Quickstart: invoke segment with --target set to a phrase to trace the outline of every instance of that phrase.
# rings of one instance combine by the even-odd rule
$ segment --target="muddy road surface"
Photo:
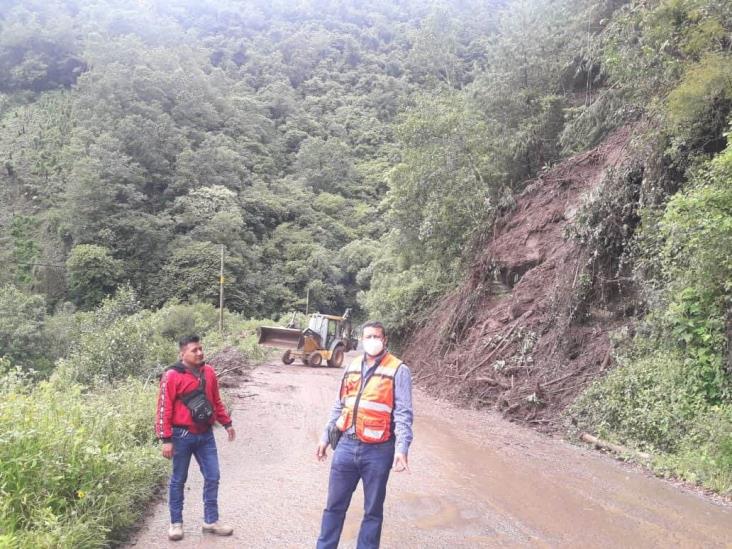
[[[677,547],[732,548],[732,507],[669,484],[599,453],[574,446],[509,423],[494,414],[459,409],[415,391],[415,440],[410,455],[411,473],[393,473],[388,485],[382,548],[535,547]],[[229,391],[238,440],[229,444],[222,429],[216,429],[222,472],[219,502],[222,519],[235,527],[234,535],[225,539],[202,534],[201,478],[196,463],[192,463],[186,490],[184,541],[167,541],[168,513],[166,500],[156,504],[128,546],[147,547],[314,548],[326,495],[329,464],[316,462],[314,451],[339,385],[342,370],[273,363],[252,370],[251,381]],[[363,508],[360,485],[352,501],[341,541],[341,548],[354,548]]]

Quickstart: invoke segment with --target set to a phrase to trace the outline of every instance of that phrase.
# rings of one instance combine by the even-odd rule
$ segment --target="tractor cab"
[[[308,330],[319,336],[321,347],[328,350],[336,339],[346,339],[350,338],[350,323],[344,321],[344,317],[339,317],[317,313],[310,316]],[[348,328],[346,331],[346,324],[348,324]]]

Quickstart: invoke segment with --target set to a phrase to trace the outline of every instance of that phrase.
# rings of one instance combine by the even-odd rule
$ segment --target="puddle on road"
[[[405,494],[400,497],[400,504],[413,512],[413,522],[416,527],[424,529],[444,528],[447,527],[453,528],[466,526],[473,522],[476,517],[472,519],[463,517],[458,505],[445,500],[439,500],[424,494]]]
[[[732,536],[732,509],[715,506],[691,494],[681,492],[667,484],[622,467],[600,456],[582,454],[581,450],[525,430],[488,415],[478,416],[469,411],[429,413],[420,408],[415,427],[417,441],[411,456],[412,476],[390,482],[390,512],[397,512],[400,525],[422,530],[426,537],[445,536],[464,541],[470,539],[478,546],[492,547],[512,545],[587,547],[601,545],[607,547],[637,546],[652,547],[682,546],[727,547]],[[400,528],[391,534],[399,541],[409,539]]]

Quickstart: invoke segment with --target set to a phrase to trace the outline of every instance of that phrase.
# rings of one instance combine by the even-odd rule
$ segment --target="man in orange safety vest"
[[[387,483],[391,469],[397,472],[408,471],[408,450],[413,437],[412,381],[409,368],[386,349],[387,339],[384,325],[377,321],[370,321],[363,326],[362,339],[364,353],[356,357],[344,372],[338,397],[332,409],[331,416],[315,453],[320,461],[326,460],[328,443],[335,448],[330,473],[327,502],[322,518],[321,531],[317,543],[317,549],[337,549],[350,499],[360,479],[363,483],[364,497],[364,515],[358,537],[358,549],[379,548]]]

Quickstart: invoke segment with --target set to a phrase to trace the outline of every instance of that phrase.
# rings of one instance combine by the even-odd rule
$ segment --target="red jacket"
[[[205,377],[205,392],[206,396],[213,406],[214,412],[208,424],[197,423],[193,421],[190,411],[180,397],[184,394],[200,388],[199,379],[189,370],[179,362],[166,371],[161,378],[157,409],[155,430],[157,437],[168,443],[172,440],[172,427],[183,427],[195,434],[201,434],[217,421],[225,427],[231,426],[232,421],[220,397],[216,374],[212,366],[206,364],[199,369]]]

